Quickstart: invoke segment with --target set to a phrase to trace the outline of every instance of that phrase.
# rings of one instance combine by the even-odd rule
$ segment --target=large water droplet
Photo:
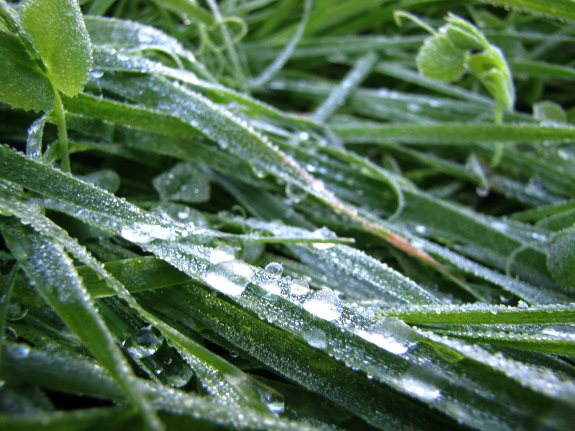
[[[272,263],[267,264],[265,268],[266,272],[274,277],[280,277],[283,271],[283,267],[280,263],[274,262],[270,262]]]
[[[440,376],[436,376],[431,370],[417,365],[412,365],[401,379],[401,384],[404,390],[416,396],[417,397],[426,401],[433,401],[441,397],[441,391],[438,384],[440,380]]]
[[[294,203],[298,203],[302,201],[308,196],[308,192],[305,190],[293,184],[289,183],[286,186],[285,191],[288,198],[288,199]]]
[[[396,318],[386,318],[365,330],[359,329],[355,331],[359,336],[372,343],[394,354],[401,355],[406,353],[417,341],[417,334],[406,324]]]
[[[150,242],[156,239],[172,241],[178,239],[179,235],[177,232],[168,227],[157,225],[142,223],[133,223],[132,225],[121,227],[120,235],[130,242],[145,244]]]
[[[136,359],[147,357],[155,353],[161,346],[163,341],[155,334],[151,326],[149,326],[138,331],[124,341],[123,346],[132,357]]]
[[[306,295],[310,292],[309,286],[306,280],[302,278],[297,278],[299,279],[293,279],[291,284],[290,287],[290,294],[295,296],[298,297],[302,297]]]
[[[330,321],[336,320],[340,317],[342,312],[341,303],[336,293],[328,289],[316,291],[307,296],[302,305],[305,310],[314,315],[320,318]]]
[[[29,354],[31,350],[30,346],[26,344],[16,344],[13,349],[12,351],[12,355],[17,359],[22,359],[26,358]]]
[[[192,368],[179,357],[174,359],[168,364],[167,362],[164,366],[164,378],[167,384],[173,387],[181,387],[185,385],[190,381],[194,374]]]
[[[185,162],[176,165],[168,171],[160,175],[153,180],[153,184],[159,195],[162,200],[181,201],[191,203],[205,202],[209,200],[211,191],[210,189],[209,178],[206,174],[191,163]]]
[[[217,290],[225,294],[233,296],[237,296],[241,295],[251,280],[252,274],[253,272],[250,266],[241,261],[235,260],[229,260],[215,264],[209,269],[204,278],[205,282]]]

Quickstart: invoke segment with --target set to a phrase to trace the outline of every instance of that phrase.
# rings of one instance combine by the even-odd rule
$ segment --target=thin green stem
[[[503,143],[496,143],[494,146],[494,153],[490,163],[492,168],[496,168],[501,161],[503,153]],[[503,117],[504,105],[501,100],[496,100],[495,117],[495,124],[499,125],[503,123]]]
[[[242,91],[247,91],[247,79],[238,54],[235,48],[234,43],[218,7],[217,3],[213,0],[208,0],[207,2],[215,18],[221,25],[221,33],[225,43],[237,83]]]
[[[9,275],[8,280],[4,289],[5,290],[0,297],[0,341],[3,342],[5,337],[4,331],[6,320],[8,307],[12,293],[13,287],[15,283],[17,272],[18,274],[19,265],[16,264]],[[3,349],[0,343],[0,368],[2,363],[2,353]]]
[[[59,92],[56,87],[52,84],[54,96],[54,111],[56,115],[58,132],[62,170],[65,172],[70,172],[71,170],[68,146],[68,139],[64,107]]]

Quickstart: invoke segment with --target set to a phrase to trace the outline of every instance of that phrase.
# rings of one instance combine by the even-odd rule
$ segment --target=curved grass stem
[[[70,172],[71,170],[68,144],[67,125],[66,127],[65,110],[58,89],[52,84],[54,95],[54,111],[56,115],[59,143],[61,162],[62,170],[65,172]]]

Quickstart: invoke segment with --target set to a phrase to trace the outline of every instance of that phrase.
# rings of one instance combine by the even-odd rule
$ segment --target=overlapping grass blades
[[[575,292],[572,286],[575,161],[571,86],[574,73],[568,52],[574,38],[560,20],[571,20],[568,0],[549,8],[542,2],[491,2],[559,19],[554,21],[486,7],[440,2],[330,0],[271,2],[119,1],[95,0],[83,3],[86,11],[104,16],[84,17],[95,62],[82,94],[62,98],[73,172],[68,175],[55,131],[63,118],[51,111],[39,117],[0,105],[0,230],[4,242],[0,254],[0,325],[2,332],[0,363],[0,428],[25,430],[70,428],[153,429],[439,429],[568,430],[575,420]],[[493,100],[469,78],[449,85],[418,75],[413,58],[424,39],[412,25],[396,29],[392,13],[400,8],[425,16],[439,26],[449,8],[473,21],[504,51],[515,78],[517,109],[504,115],[503,124],[492,124]],[[94,408],[63,411],[58,392],[86,396]],[[3,17],[0,34],[12,32]],[[0,2],[2,13],[19,13]]]

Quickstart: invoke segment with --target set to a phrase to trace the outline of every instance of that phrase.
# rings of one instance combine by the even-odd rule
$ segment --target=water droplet
[[[549,336],[558,337],[571,340],[571,341],[575,341],[575,327],[571,325],[550,325],[543,327],[540,331],[540,333]]]
[[[357,335],[374,344],[394,354],[401,355],[406,353],[412,346],[416,344],[417,336],[409,326],[396,318],[386,318],[365,330],[356,330]]]
[[[262,386],[254,386],[259,395],[260,400],[265,404],[269,411],[279,414],[283,413],[285,410],[285,405],[284,396],[279,392],[268,386]]]
[[[92,70],[89,75],[91,79],[98,79],[103,77],[104,73],[103,71],[96,70]]]
[[[151,326],[149,326],[138,331],[124,341],[122,345],[131,356],[136,359],[147,357],[155,353],[161,346],[163,341],[155,333]]]
[[[197,203],[206,202],[210,199],[211,189],[208,175],[193,164],[188,162],[185,162],[177,164],[168,171],[154,178],[153,185],[162,200],[179,201],[190,203]]]
[[[267,264],[265,268],[265,271],[269,274],[275,277],[280,277],[283,271],[283,267],[280,263],[274,262],[270,262],[272,263]]]
[[[337,235],[326,227],[325,226],[312,232],[312,237],[325,240],[337,239]],[[322,250],[331,248],[336,244],[323,241],[322,243],[314,243],[313,246],[318,249]]]
[[[135,223],[131,225],[122,227],[120,234],[122,237],[131,242],[143,244],[149,243],[155,239],[166,240],[172,241],[177,239],[179,235],[177,232],[168,227],[157,225],[142,223]]]
[[[490,191],[490,189],[488,185],[483,183],[476,187],[476,194],[480,197],[486,197],[489,195]]]
[[[28,313],[28,308],[22,304],[16,303],[18,304],[10,304],[8,307],[7,314],[7,318],[12,321],[20,320],[24,318]]]
[[[524,309],[529,308],[529,305],[525,302],[523,300],[519,300],[518,305],[517,303],[517,308],[521,308]]]
[[[415,226],[415,231],[420,234],[425,234],[427,231],[427,227],[422,225],[419,225]]]
[[[300,141],[304,142],[308,140],[309,140],[310,136],[309,132],[301,131],[299,132],[298,132],[297,136]]]
[[[211,250],[210,255],[210,261],[212,264],[216,264],[227,261],[231,261],[235,259],[235,251],[231,247],[226,245],[222,245],[215,248]]]
[[[194,374],[192,368],[179,357],[171,358],[169,362],[168,361],[164,362],[163,376],[167,385],[174,387],[181,387],[185,385],[190,381]]]
[[[285,191],[288,198],[290,200],[294,203],[298,203],[302,201],[308,196],[308,192],[294,184],[288,183],[286,186]]]
[[[412,365],[401,380],[401,385],[404,390],[416,396],[417,397],[426,401],[433,401],[441,397],[441,391],[437,385],[439,376],[435,376],[432,371],[423,367],[416,365]]]
[[[252,163],[251,166],[252,171],[256,177],[261,179],[265,178],[267,174],[266,170],[254,163]]]
[[[325,191],[325,185],[323,181],[319,180],[314,180],[312,184],[312,186],[313,190],[319,193],[321,193]]]
[[[325,349],[327,346],[327,338],[326,334],[322,331],[318,329],[311,329],[311,330],[303,332],[303,336],[306,342],[311,346],[318,349]]]
[[[22,359],[26,358],[29,354],[31,350],[30,346],[26,344],[17,344],[13,346],[15,347],[12,351],[12,355],[17,359]]]
[[[336,320],[340,317],[342,312],[341,303],[336,293],[328,289],[313,292],[307,296],[302,305],[305,310],[314,315],[325,320],[331,321]]]
[[[204,278],[205,282],[217,290],[225,294],[233,296],[238,296],[242,294],[250,281],[253,272],[250,266],[241,261],[235,260],[230,260],[226,261],[223,261],[214,265],[209,269]]]
[[[309,286],[306,280],[302,278],[297,278],[299,279],[293,279],[291,284],[290,287],[290,294],[295,296],[298,297],[302,297],[306,295],[310,292]]]

